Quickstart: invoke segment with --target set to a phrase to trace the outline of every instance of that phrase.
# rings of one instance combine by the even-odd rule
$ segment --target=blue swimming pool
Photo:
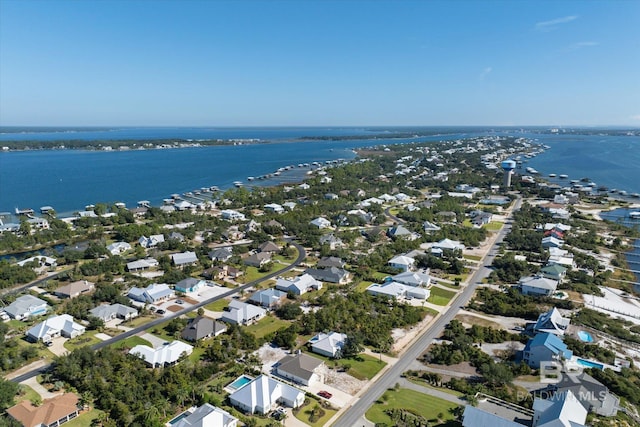
[[[174,425],[178,423],[181,419],[185,418],[190,415],[191,415],[191,412],[187,411],[185,411],[171,420],[169,422],[170,425]]]
[[[589,343],[593,342],[593,337],[588,332],[584,331],[579,331],[577,334],[580,340],[584,342]]]
[[[237,390],[241,388],[253,380],[254,379],[246,375],[242,375],[239,377],[227,386],[229,388],[235,390]]]
[[[596,368],[602,370],[603,370],[604,366],[603,364],[598,363],[583,359],[577,358],[577,363],[583,366],[590,368]]]

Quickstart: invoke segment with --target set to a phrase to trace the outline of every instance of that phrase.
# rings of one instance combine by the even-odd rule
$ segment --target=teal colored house
[[[189,293],[196,292],[207,285],[206,281],[193,278],[186,278],[177,283],[174,287],[175,291],[183,293]]]

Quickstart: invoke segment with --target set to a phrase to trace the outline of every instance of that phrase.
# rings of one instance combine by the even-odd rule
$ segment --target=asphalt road
[[[95,344],[91,349],[97,350],[113,344],[147,330],[204,306],[219,300],[238,293],[290,270],[301,264],[306,257],[306,251],[302,246],[294,242],[290,242],[298,251],[298,256],[294,262],[288,266],[275,272],[270,273],[263,277],[238,287],[232,289],[225,293],[193,305],[164,317],[159,318],[150,322],[132,329],[108,340]],[[47,371],[52,365],[48,364],[40,368],[35,369],[14,378],[11,381],[19,383]]]
[[[361,420],[368,408],[388,389],[393,387],[400,380],[401,376],[409,367],[411,363],[421,355],[433,340],[441,335],[445,327],[458,313],[459,309],[467,304],[473,295],[479,283],[490,274],[491,270],[485,266],[490,266],[498,251],[498,246],[511,229],[511,220],[509,219],[499,233],[493,245],[488,252],[481,266],[472,274],[466,287],[455,299],[446,311],[403,353],[401,357],[379,380],[372,384],[367,390],[354,404],[347,408],[343,414],[332,426],[337,427],[358,427],[362,424]],[[514,205],[514,210],[518,210],[522,204],[519,197]]]

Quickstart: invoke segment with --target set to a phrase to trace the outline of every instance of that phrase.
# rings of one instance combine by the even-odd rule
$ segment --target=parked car
[[[319,396],[324,398],[327,399],[331,399],[332,395],[332,394],[327,391],[322,390],[324,391],[319,391],[318,394]]]
[[[161,315],[165,314],[165,310],[162,309],[158,309],[156,312],[156,313]]]
[[[175,302],[178,304],[182,304],[185,302],[181,299],[177,299]]]

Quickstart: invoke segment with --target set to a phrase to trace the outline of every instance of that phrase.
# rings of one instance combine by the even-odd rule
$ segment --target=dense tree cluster
[[[587,308],[582,308],[579,312],[574,315],[572,322],[576,324],[581,324],[609,334],[618,338],[635,343],[640,343],[640,334],[633,332],[631,328],[634,324],[627,320],[616,318],[615,319],[604,313]]]

